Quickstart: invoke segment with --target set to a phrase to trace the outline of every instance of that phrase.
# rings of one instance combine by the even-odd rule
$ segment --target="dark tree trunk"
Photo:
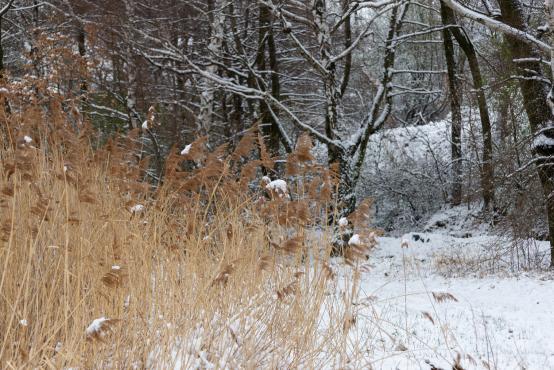
[[[462,160],[461,137],[461,129],[462,125],[461,108],[459,90],[459,84],[456,77],[456,72],[454,52],[454,47],[451,34],[450,29],[444,28],[442,32],[445,57],[446,61],[449,87],[452,122],[451,127],[451,151],[452,173],[452,180],[451,203],[454,206],[461,204],[462,196]],[[448,15],[446,6],[441,2],[441,16],[443,25],[448,25]]]
[[[543,135],[548,139],[546,144],[538,145],[534,147],[535,154],[541,158],[554,158],[554,146],[547,143],[554,142],[554,127],[552,123],[552,113],[547,102],[547,92],[542,82],[533,77],[543,75],[540,63],[541,56],[534,47],[528,43],[522,41],[518,38],[509,35],[505,35],[508,46],[513,58],[529,58],[526,62],[516,64],[520,75],[527,77],[518,80],[523,98],[524,108],[527,114],[531,130],[538,135]],[[537,160],[538,168],[538,173],[542,186],[545,200],[549,232],[549,239],[551,250],[551,268],[554,268],[554,164],[550,159]],[[499,4],[503,21],[513,27],[524,31],[528,29],[523,10],[524,5],[518,0],[499,0]]]
[[[476,51],[472,42],[460,28],[456,27],[448,29],[454,37],[467,58],[476,94],[481,124],[483,139],[483,147],[481,173],[481,185],[485,211],[488,210],[493,206],[494,200],[494,171],[492,161],[492,157],[493,149],[490,117],[485,94],[483,80]],[[445,5],[441,3],[441,12],[444,12],[443,23],[451,25],[457,25],[453,11]]]
[[[4,63],[4,59],[2,33],[2,16],[0,16],[0,79],[3,78]]]
[[[77,33],[78,51],[81,58],[82,58],[82,62],[85,62],[86,52],[86,34],[83,26],[80,22],[77,27]],[[87,79],[86,81],[86,76],[80,76],[80,91],[83,100],[88,90]]]

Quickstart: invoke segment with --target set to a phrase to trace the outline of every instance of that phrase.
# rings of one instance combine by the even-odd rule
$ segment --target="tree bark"
[[[209,58],[219,58],[223,44],[225,15],[225,2],[222,0],[214,0],[212,5],[210,1],[210,10],[213,15],[213,19],[211,23],[211,30],[210,41],[208,46]],[[211,128],[213,121],[213,111],[215,99],[215,90],[217,86],[210,80],[205,79],[201,85],[200,104],[200,112],[198,116],[198,125],[203,134],[208,134]],[[208,65],[206,69],[209,73],[218,74],[218,65],[208,60]]]
[[[452,174],[451,204],[454,206],[460,205],[462,198],[462,158],[461,135],[462,122],[460,96],[459,93],[459,84],[456,77],[456,72],[454,52],[454,47],[450,30],[451,29],[445,28],[442,30],[443,38],[443,43],[446,62],[450,96],[451,115],[452,119],[451,128],[451,152]],[[448,14],[445,6],[441,1],[441,14],[442,22],[445,26],[449,24]]]
[[[517,63],[516,67],[524,78],[518,79],[523,98],[524,108],[528,117],[530,126],[533,133],[544,140],[536,140],[533,150],[537,156],[538,174],[542,185],[545,201],[549,232],[549,239],[551,251],[551,268],[554,268],[554,163],[548,158],[554,158],[554,127],[552,122],[553,114],[549,108],[547,92],[542,82],[533,77],[544,75],[540,63],[540,54],[530,43],[512,35],[506,34],[507,44],[513,58],[530,58],[522,63]],[[503,21],[516,29],[526,32],[528,27],[523,11],[524,5],[518,0],[500,0],[499,4]]]
[[[2,79],[3,78],[4,62],[3,41],[2,38],[2,17],[0,14],[0,79]]]
[[[269,66],[271,70],[271,93],[274,98],[280,100],[280,83],[278,73],[278,67],[276,47],[273,34],[272,19],[272,15],[270,9],[265,5],[259,4],[259,22],[258,45],[258,49],[256,57],[256,63],[258,71],[266,71],[266,44],[268,49],[269,59]],[[260,101],[260,115],[262,132],[270,154],[274,157],[279,155],[280,139],[280,133],[274,118],[269,109],[273,109],[275,114],[275,107],[270,107],[265,101]],[[266,85],[264,81],[258,81],[262,88]]]
[[[477,99],[478,107],[480,115],[481,126],[483,138],[483,146],[481,170],[481,184],[483,201],[485,210],[490,210],[494,202],[494,171],[492,163],[492,158],[493,148],[490,116],[484,91],[484,85],[478,58],[473,43],[461,29],[457,27],[451,27],[448,31],[452,34],[467,58]],[[444,11],[443,23],[456,26],[457,23],[455,19],[454,12],[443,3],[441,3],[441,15]]]

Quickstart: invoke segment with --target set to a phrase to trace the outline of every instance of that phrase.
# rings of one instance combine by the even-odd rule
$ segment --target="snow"
[[[190,151],[192,147],[192,144],[187,144],[189,145],[186,145],[184,149],[179,153],[184,156],[185,155],[189,154]]]
[[[446,202],[451,189],[450,179],[451,163],[451,121],[449,115],[444,119],[417,126],[399,127],[381,130],[370,137],[365,162],[357,192],[360,199],[370,197],[374,199],[374,225],[389,232],[394,232],[396,236],[422,227],[430,216],[438,210]],[[464,176],[469,176],[467,186],[468,192],[477,191],[479,184],[471,176],[479,171],[478,165],[479,161],[478,154],[482,152],[482,136],[478,112],[464,107],[462,114],[462,147]]]
[[[140,204],[137,204],[130,208],[131,213],[140,213],[144,211],[145,209],[144,205]]]
[[[540,133],[542,134],[537,135],[533,141],[532,147],[535,149],[539,148],[550,147],[554,147],[554,138],[547,137],[544,133]]]
[[[554,295],[552,291],[552,276],[547,273],[514,272],[506,266],[491,273],[486,271],[487,262],[480,260],[483,254],[490,256],[487,249],[498,237],[483,235],[465,238],[433,233],[409,233],[400,238],[386,237],[378,238],[379,244],[368,260],[368,268],[362,273],[355,311],[356,323],[349,334],[352,348],[363,346],[375,369],[429,369],[431,363],[438,368],[451,369],[457,354],[461,354],[461,364],[464,369],[513,369],[517,368],[536,369],[554,368]],[[337,258],[335,267],[343,279],[349,275],[349,271]],[[457,300],[449,299],[439,301],[432,293],[448,293]],[[548,243],[539,243],[536,254],[548,253]],[[335,294],[338,298],[343,290],[339,282]],[[409,248],[401,248],[409,240]],[[481,268],[469,268],[481,263]],[[461,263],[453,263],[459,258]]]
[[[482,260],[482,256],[491,256],[490,249],[493,244],[506,242],[497,237],[473,231],[475,235],[463,238],[451,235],[447,228],[438,232],[409,233],[398,237],[379,237],[377,246],[357,274],[339,258],[333,259],[331,265],[338,277],[329,284],[318,329],[324,338],[331,324],[336,330],[336,321],[342,319],[343,310],[351,309],[353,322],[344,345],[346,364],[342,358],[335,362],[329,361],[328,352],[333,352],[335,343],[315,343],[326,365],[319,368],[422,369],[451,369],[459,353],[462,369],[554,369],[554,295],[552,291],[552,274],[547,272],[518,272],[499,262],[497,270],[489,271],[490,262]],[[242,346],[243,336],[259,336],[263,342],[268,329],[262,322],[249,316],[237,321],[215,314],[210,323],[199,323],[186,337],[180,338],[172,350],[172,368],[238,368],[245,360]],[[352,276],[360,276],[359,289],[351,305],[347,305],[345,295],[352,287]],[[548,243],[538,241],[538,247],[533,253],[539,255],[548,252]],[[254,311],[268,308],[244,304],[252,317],[256,316]],[[357,233],[350,242],[360,243],[360,237]],[[210,341],[214,333],[219,333],[217,342]],[[153,351],[150,361],[152,366],[157,354]],[[284,360],[280,367],[286,368],[291,366]],[[342,331],[336,337],[341,342]]]
[[[113,270],[120,270],[121,268],[122,267],[118,265],[114,265],[110,268]]]
[[[26,319],[23,319],[19,321],[19,324],[24,327],[28,326],[28,323]]]
[[[93,336],[98,333],[100,333],[105,322],[109,321],[109,319],[105,317],[100,317],[100,318],[93,320],[91,324],[89,325],[85,331],[86,336]]]
[[[34,140],[29,136],[25,135],[23,138],[24,142],[28,144],[32,142]]]
[[[147,128],[148,130],[148,122],[146,119],[142,124],[142,129],[146,130]]]
[[[359,234],[355,234],[349,239],[348,244],[348,245],[353,246],[360,246],[362,243]]]
[[[286,181],[281,179],[277,179],[270,182],[266,185],[266,189],[274,192],[278,193],[280,197],[282,197],[287,194],[287,185]]]
[[[348,224],[348,219],[345,217],[343,217],[339,219],[338,224],[341,227],[346,227]]]

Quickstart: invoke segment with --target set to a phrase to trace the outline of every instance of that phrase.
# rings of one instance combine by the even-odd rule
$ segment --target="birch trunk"
[[[212,14],[211,30],[210,41],[208,47],[209,58],[217,59],[221,52],[223,42],[225,17],[224,6],[225,0],[214,0],[212,9],[210,9]],[[213,121],[213,111],[214,107],[216,86],[210,79],[204,79],[200,85],[202,90],[200,96],[200,112],[198,118],[198,126],[204,134],[208,134],[211,128]],[[207,73],[218,75],[218,67],[215,63],[210,62],[206,69]]]

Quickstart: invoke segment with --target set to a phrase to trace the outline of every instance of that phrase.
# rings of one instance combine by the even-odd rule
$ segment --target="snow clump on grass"
[[[362,242],[359,234],[355,234],[349,239],[348,244],[350,246],[361,246],[362,244]]]
[[[143,212],[145,209],[144,205],[140,204],[137,204],[130,208],[131,213],[135,214]]]
[[[266,189],[274,193],[278,194],[279,198],[287,195],[287,182],[281,179],[277,179],[270,182],[266,185]]]
[[[185,148],[179,153],[183,156],[189,154],[190,151],[192,147],[192,144],[189,144],[185,146]]]

